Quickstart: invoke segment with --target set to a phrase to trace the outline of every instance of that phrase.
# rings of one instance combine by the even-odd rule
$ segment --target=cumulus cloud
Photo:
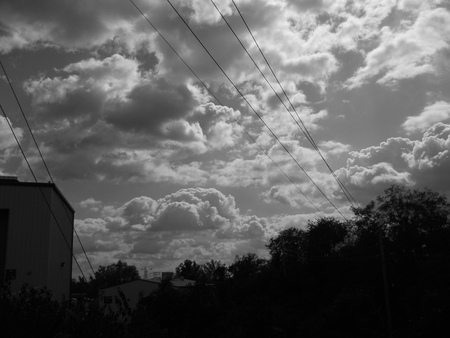
[[[330,141],[332,140],[328,141],[323,141],[319,143],[319,147],[322,151],[322,149],[326,151],[326,153],[333,155],[339,155],[348,153],[352,147],[348,144],[344,144],[336,141]]]
[[[119,245],[113,236],[109,235],[109,230],[106,226],[105,220],[100,218],[89,218],[82,220],[75,220],[75,229],[80,239],[80,241],[77,240],[74,240],[74,254],[81,254],[84,249],[87,253],[112,252],[119,250]],[[83,248],[82,248],[79,241],[83,244]]]
[[[205,261],[212,257],[221,257],[224,261],[231,262],[236,254],[243,254],[244,249],[256,252],[265,252],[265,243],[269,237],[275,235],[275,230],[269,226],[267,219],[254,216],[241,215],[233,196],[226,195],[215,189],[191,188],[180,190],[157,200],[144,196],[134,198],[118,208],[105,207],[103,211],[105,217],[77,220],[75,226],[85,247],[88,252],[109,252],[115,257],[124,257],[137,260],[145,258],[149,260],[160,264],[163,259],[165,263],[176,262],[190,258],[199,261]],[[89,205],[92,201],[86,200],[84,204]],[[75,252],[79,253],[81,249],[77,248]]]
[[[349,187],[351,192],[359,195],[372,196],[379,194],[386,188],[393,184],[398,184],[422,188],[427,187],[442,193],[447,193],[450,182],[448,175],[450,167],[450,125],[441,123],[437,123],[426,131],[423,135],[422,140],[411,140],[407,138],[391,138],[377,146],[370,147],[357,152],[351,152],[346,167],[339,169],[337,173],[340,179]]]
[[[289,150],[291,157],[279,143],[272,140],[268,141],[270,147],[267,152],[272,159],[259,152],[247,158],[237,158],[231,161],[216,161],[209,167],[210,179],[217,184],[223,186],[272,186],[289,182],[286,177],[272,161],[275,161],[292,180],[297,183],[308,180],[299,167],[292,159],[293,157],[301,165],[304,170],[308,172],[315,171],[317,163],[321,160],[318,154],[311,148],[303,147],[299,141],[283,139],[282,141],[287,150]],[[254,145],[251,145],[249,149],[253,149]],[[257,143],[261,143],[259,138]],[[255,150],[260,148],[254,147]]]
[[[80,207],[84,208],[88,208],[94,211],[98,211],[100,206],[102,205],[102,201],[98,201],[93,198],[89,198],[85,200],[84,200],[79,203]]]
[[[378,83],[383,84],[395,83],[398,79],[412,78],[418,75],[428,73],[433,74],[434,70],[432,62],[434,56],[440,49],[449,48],[447,36],[450,36],[450,13],[441,7],[429,10],[420,12],[416,21],[405,30],[397,33],[386,26],[381,29],[381,41],[378,47],[370,51],[366,57],[366,65],[358,70],[355,76],[347,81],[348,88],[352,88],[360,86],[369,79],[379,74],[382,74],[381,78],[377,80]]]
[[[290,194],[289,190],[283,189],[283,187],[278,185],[272,187],[264,194],[266,198],[263,200],[267,203],[270,203],[274,201],[278,202],[285,205],[289,205],[294,207],[298,206],[293,199],[292,200]]]
[[[435,103],[424,108],[421,114],[417,116],[408,116],[406,121],[402,125],[403,129],[409,134],[411,134],[417,131],[422,132],[424,131],[438,122],[444,122],[450,118],[450,103],[443,101],[439,101]]]
[[[189,189],[183,189],[157,200],[145,196],[137,197],[126,203],[114,214],[116,224],[118,219],[122,219],[119,227],[115,226],[106,226],[113,230],[125,230],[133,227],[138,230],[146,230],[154,232],[165,231],[199,231],[217,229],[224,225],[234,221],[238,217],[239,211],[235,205],[234,197],[224,195],[215,189],[191,188]],[[123,224],[127,225],[125,228]]]
[[[131,89],[138,85],[142,80],[139,71],[139,63],[134,59],[129,59],[119,54],[115,54],[102,60],[92,58],[73,63],[60,70],[66,77],[59,76],[54,78],[42,77],[27,80],[24,84],[24,90],[32,97],[32,104],[46,114],[52,113],[59,119],[66,116],[80,117],[87,114],[98,113],[101,106],[109,100],[124,100],[130,93]]]
[[[95,262],[103,264],[119,259],[161,267],[188,258],[203,261],[210,258],[231,261],[235,255],[251,251],[263,254],[265,241],[278,230],[291,225],[301,227],[316,216],[316,210],[234,122],[233,115],[305,194],[327,215],[337,215],[336,211],[264,127],[167,3],[159,0],[140,1],[136,3],[189,65],[224,104],[218,105],[173,52],[130,3],[123,0],[59,2],[41,0],[32,2],[4,0],[0,4],[0,50],[18,71],[13,82],[20,83],[28,98],[23,101],[43,153],[54,177],[64,183],[70,180],[90,180],[94,184],[127,184],[127,189],[150,186],[158,197],[141,196],[142,189],[132,199],[116,202],[121,207],[107,206],[88,195],[78,199],[75,206],[99,217],[77,221],[76,226]],[[371,198],[392,183],[443,189],[448,185],[448,126],[438,122],[448,122],[448,43],[450,16],[442,1],[387,0],[335,1],[273,1],[247,0],[238,4],[249,26],[302,120],[318,142],[324,155],[336,163],[350,152],[347,165],[336,172],[356,197]],[[201,0],[183,1],[173,0],[175,5],[232,80],[305,170],[345,216],[349,212],[343,195],[302,133],[254,66],[210,2]],[[265,74],[272,80],[269,67],[263,63],[257,47],[231,2],[227,1],[217,5]],[[2,173],[21,173],[22,162],[4,122],[0,117],[0,164]],[[386,112],[396,118],[393,129],[401,125],[407,137],[383,138],[375,131],[373,113]],[[372,78],[382,85],[397,84],[398,95],[390,93],[387,99],[373,100],[375,89],[363,87]],[[375,146],[351,152],[368,125],[373,130]],[[255,201],[245,200],[242,214],[233,197],[212,189],[202,189],[215,185],[242,200],[237,194],[254,192]],[[281,210],[298,214],[261,217]],[[375,126],[384,127],[386,122],[377,114]],[[28,150],[34,165],[38,159],[35,152]],[[99,191],[95,196],[105,202],[105,192]],[[356,89],[349,92],[341,84],[349,79],[345,86]],[[424,134],[421,140],[411,138],[418,133]],[[26,138],[20,129],[16,128],[21,139]]]
[[[235,145],[242,133],[237,126],[231,124],[232,116],[239,117],[239,111],[205,102],[205,93],[190,83],[176,85],[162,78],[148,75],[140,70],[138,60],[115,54],[103,59],[89,59],[68,65],[59,72],[64,75],[51,78],[43,76],[25,81],[24,89],[31,97],[32,104],[41,119],[35,119],[41,128],[39,137],[45,144],[46,157],[52,165],[56,177],[84,179],[156,181],[177,181],[183,183],[204,183],[206,175],[196,162],[178,164],[180,159],[214,150],[226,149]]]

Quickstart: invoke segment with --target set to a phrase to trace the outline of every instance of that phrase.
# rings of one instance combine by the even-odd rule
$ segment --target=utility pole
[[[387,278],[386,263],[384,250],[384,246],[382,233],[381,228],[379,232],[380,250],[382,263],[382,267],[384,284],[385,299],[387,315],[389,331],[389,336],[390,338],[394,338],[393,333],[393,329],[391,313],[390,300],[389,291],[389,287]]]

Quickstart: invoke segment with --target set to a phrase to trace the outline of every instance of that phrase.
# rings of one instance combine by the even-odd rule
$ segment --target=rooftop
[[[50,182],[46,183],[34,182],[20,182],[17,176],[10,176],[0,175],[0,185],[4,185],[2,186],[9,185],[20,186],[41,187],[50,187],[54,189],[55,191],[70,209],[72,212],[76,212],[62,193],[55,184]]]

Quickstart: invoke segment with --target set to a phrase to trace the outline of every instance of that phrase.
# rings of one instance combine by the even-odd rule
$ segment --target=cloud
[[[86,218],[88,219],[80,220],[75,220],[75,227],[77,231],[84,235],[89,234],[102,233],[106,233],[110,230],[107,229],[105,220],[104,220],[100,218]]]
[[[122,206],[121,211],[122,209],[121,216],[130,226],[140,224],[145,225],[151,223],[154,219],[153,215],[155,211],[158,203],[151,198],[146,196],[142,196],[133,199]]]
[[[88,199],[81,201],[79,204],[81,208],[88,208],[92,211],[99,211],[102,204],[102,202],[100,201],[98,201],[93,198],[88,198]]]
[[[348,88],[354,88],[360,86],[369,79],[380,74],[383,75],[376,81],[381,84],[392,84],[401,79],[412,78],[418,75],[428,73],[434,75],[433,58],[439,50],[449,48],[449,44],[447,38],[450,34],[450,13],[442,8],[437,8],[420,12],[418,18],[412,25],[402,32],[395,32],[386,26],[381,29],[381,41],[378,47],[370,51],[366,57],[366,65],[358,70],[354,76],[347,81]]]
[[[144,196],[134,198],[118,208],[103,207],[103,217],[77,220],[75,226],[87,251],[96,254],[107,254],[111,257],[120,257],[137,262],[145,260],[159,266],[174,264],[188,258],[203,262],[211,258],[221,259],[225,262],[231,262],[236,254],[250,252],[266,253],[265,242],[276,233],[266,219],[252,215],[241,215],[233,196],[226,195],[215,189],[191,188],[181,190],[156,200],[150,197]],[[82,252],[76,245],[76,253]],[[89,200],[86,204],[91,204]]]
[[[8,122],[3,116],[0,116],[0,151],[3,151],[9,148],[18,146],[17,145],[17,143],[9,126],[13,124],[11,122],[8,118]],[[14,132],[16,136],[19,141],[20,142],[23,137],[23,131],[21,128],[13,127]]]
[[[450,184],[448,173],[450,169],[450,124],[437,123],[425,132],[421,140],[414,141],[407,138],[391,138],[377,146],[366,148],[358,152],[351,152],[346,167],[337,170],[337,174],[341,181],[354,193],[365,202],[367,202],[367,196],[373,196],[381,194],[383,190],[393,184],[399,184],[421,188],[426,187],[441,193],[448,193]]]
[[[443,101],[439,101],[435,103],[424,108],[421,114],[417,116],[408,116],[406,121],[402,125],[403,129],[409,134],[416,132],[422,132],[424,131],[438,122],[444,122],[450,118],[450,103]]]
[[[75,229],[80,240],[74,238],[74,254],[79,254],[83,253],[83,249],[87,252],[93,253],[96,252],[113,252],[119,249],[119,245],[115,239],[110,235],[109,230],[106,226],[105,220],[98,218],[88,218],[84,220],[75,220]],[[83,248],[80,245],[80,241],[81,241]]]
[[[88,0],[83,0],[75,2],[54,2],[50,0],[39,0],[32,3],[22,0],[16,1],[6,0],[1,2],[0,9],[0,20],[4,25],[6,34],[0,37],[0,52],[8,52],[15,48],[32,48],[35,44],[48,42],[55,45],[67,48],[89,48],[101,44],[115,36],[127,33],[131,41],[137,39],[130,33],[133,33],[127,21],[140,15],[129,3],[118,0],[92,2]],[[152,1],[151,6],[159,7],[158,1]]]
[[[153,82],[141,86],[135,87],[128,97],[126,101],[118,100],[114,100],[110,102],[106,110],[106,121],[112,124],[119,129],[132,132],[149,132],[177,140],[182,140],[188,135],[192,135],[186,139],[195,139],[203,135],[197,136],[195,131],[187,132],[183,131],[183,126],[174,124],[170,125],[170,122],[175,123],[181,118],[187,115],[187,113],[200,103],[196,102],[189,89],[184,85],[179,85],[175,86],[162,79],[157,79]],[[184,127],[190,127],[187,123]]]
[[[115,215],[122,219],[121,225],[125,223],[128,227],[114,227],[115,230],[126,230],[134,226],[139,230],[147,230],[155,232],[162,231],[199,231],[219,228],[225,224],[233,221],[239,215],[239,209],[236,209],[234,198],[231,196],[226,196],[215,189],[191,188],[180,190],[156,201],[149,197],[143,196],[135,198],[128,202],[118,209]]]
[[[3,116],[0,116],[0,174],[7,175],[12,175],[24,177],[30,172],[26,166],[16,141],[9,125],[13,125],[9,118],[7,121]],[[24,136],[23,129],[13,126],[14,132],[19,142],[23,146]],[[28,158],[30,162],[33,162],[34,158],[33,159],[28,152]]]
[[[335,141],[330,141],[323,141],[319,143],[319,147],[321,150],[325,150],[326,153],[333,155],[339,155],[347,153],[350,151],[351,147],[349,144],[345,144]]]
[[[267,192],[263,193],[265,197],[264,201],[267,203],[271,203],[276,202],[280,203],[284,205],[288,205],[292,207],[299,207],[299,205],[298,205],[293,197],[297,191],[295,189],[294,193],[291,189],[291,186],[285,186],[275,185],[277,186],[272,186]]]
[[[394,169],[390,163],[382,162],[373,165],[369,167],[365,167],[355,166],[349,167],[348,176],[349,174],[349,183],[360,187],[364,187],[368,185],[372,185],[383,184],[388,186],[393,184],[404,185],[412,185],[414,184],[411,179],[411,174],[407,172],[399,172]]]
[[[24,82],[24,89],[31,97],[33,106],[40,109],[40,113],[50,114],[60,119],[64,117],[77,117],[98,112],[102,105],[110,100],[123,101],[138,84],[142,81],[138,62],[134,59],[129,59],[119,54],[115,54],[110,57],[100,60],[92,58],[71,64],[58,71],[67,77],[44,78],[30,79]]]
[[[256,155],[251,152],[248,158],[239,157],[230,161],[216,161],[207,169],[210,173],[210,180],[221,186],[273,186],[281,183],[285,184],[289,182],[285,176],[267,156],[258,151]],[[299,167],[292,159],[281,145],[277,141],[269,140],[270,148],[266,151],[269,155],[294,182],[303,182],[308,180]],[[307,172],[315,171],[317,163],[321,160],[318,154],[312,149],[302,146],[300,141],[289,139],[283,139],[282,141],[285,147]],[[248,150],[260,149],[253,145],[250,145]],[[261,143],[259,138],[257,143]]]
[[[206,181],[206,174],[196,162],[179,163],[180,159],[210,151],[231,148],[240,139],[242,132],[237,126],[232,124],[230,115],[239,118],[240,114],[231,108],[205,103],[205,92],[190,83],[176,85],[164,79],[141,72],[138,61],[115,54],[103,59],[89,59],[68,65],[59,71],[64,75],[52,78],[42,77],[27,80],[23,87],[31,97],[32,104],[37,113],[36,123],[40,126],[40,139],[45,143],[44,152],[57,177],[84,179],[158,181],[167,181],[187,183],[202,183]]]
[[[80,236],[80,241],[82,242],[85,253],[89,253],[102,252],[100,253],[114,252],[120,248],[118,244],[113,241],[106,241],[96,238],[96,236]],[[75,241],[73,250],[74,254],[79,254],[83,253],[82,249],[78,242]]]

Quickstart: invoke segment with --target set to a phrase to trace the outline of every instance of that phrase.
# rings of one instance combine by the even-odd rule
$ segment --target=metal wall
[[[12,184],[4,185],[0,184],[0,209],[9,209],[7,242],[6,249],[5,271],[15,271],[15,279],[11,279],[11,289],[12,293],[19,292],[24,283],[36,288],[46,287],[53,292],[53,298],[60,301],[68,298],[70,289],[73,223],[73,212],[62,199],[55,189],[54,185],[48,184]],[[67,245],[56,223],[61,227],[69,245]],[[58,221],[57,223],[52,215],[49,205]]]

